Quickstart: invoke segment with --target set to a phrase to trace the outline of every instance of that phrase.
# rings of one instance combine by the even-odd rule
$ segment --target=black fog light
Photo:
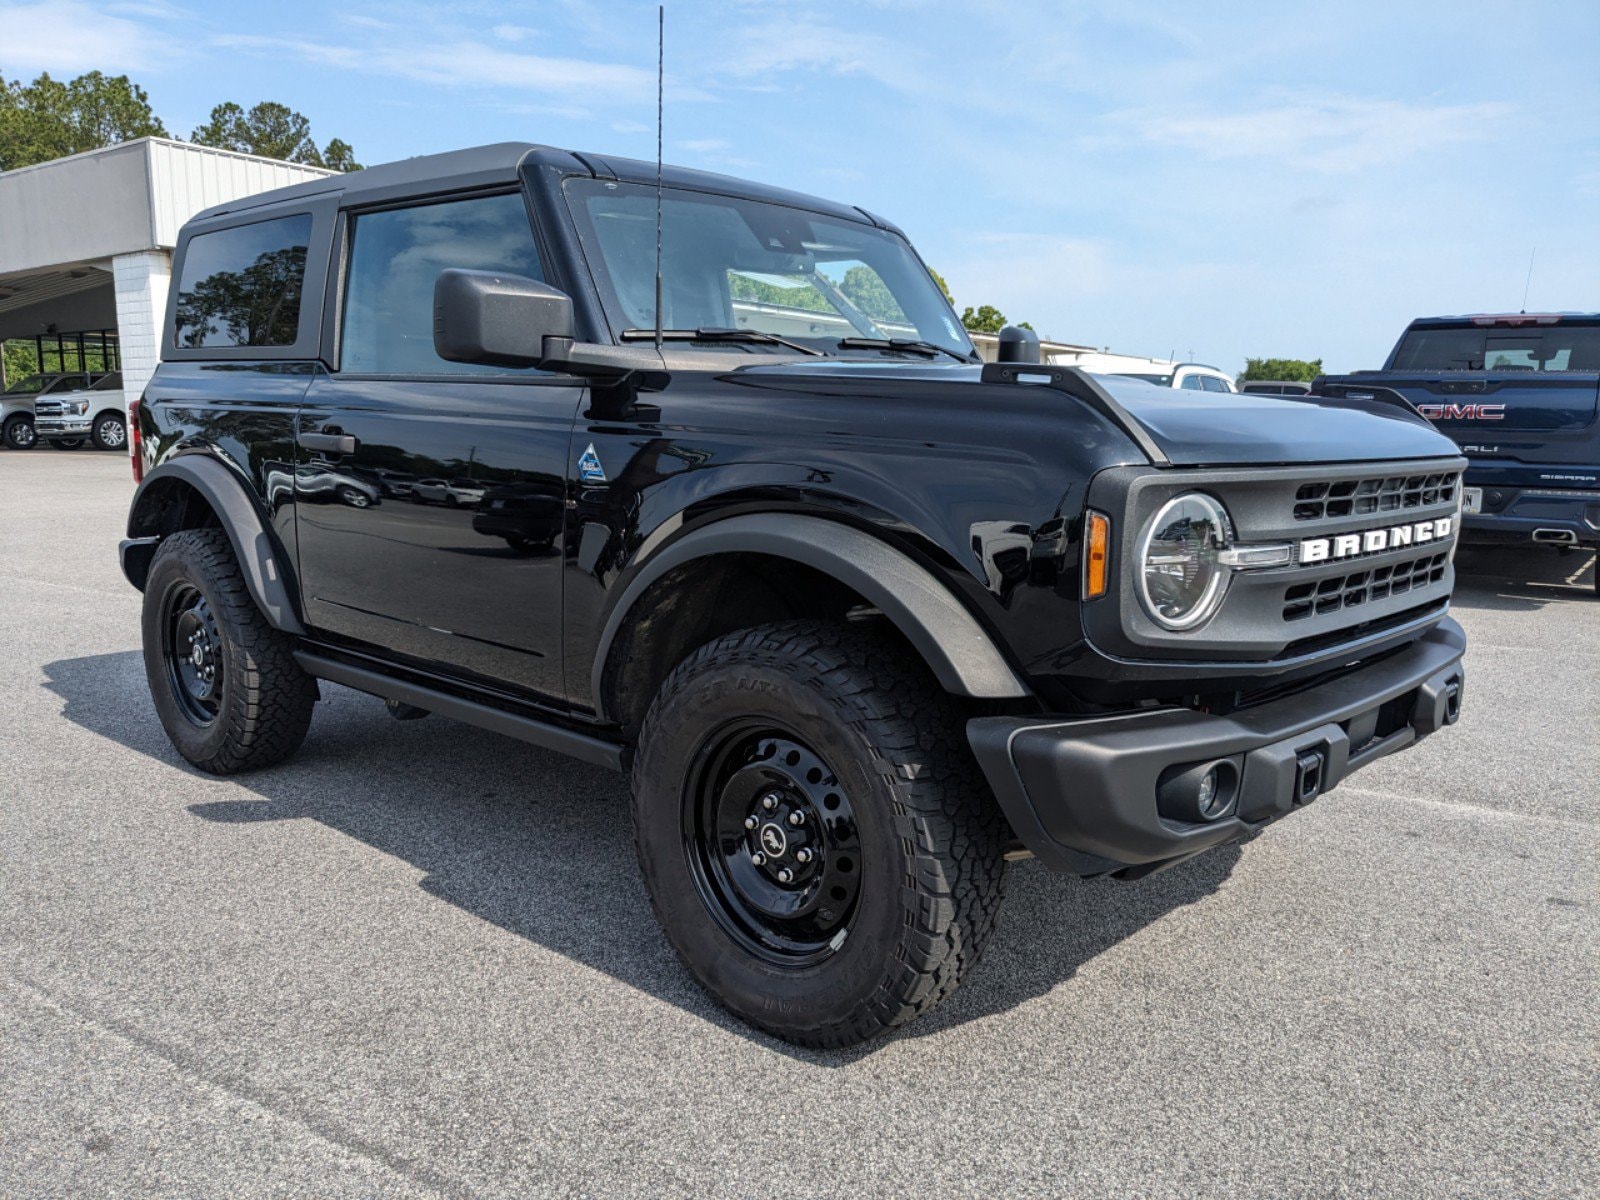
[[[1163,776],[1157,787],[1158,810],[1161,816],[1171,820],[1193,823],[1211,823],[1228,815],[1234,810],[1237,795],[1238,769],[1232,760],[1225,759],[1170,769]]]

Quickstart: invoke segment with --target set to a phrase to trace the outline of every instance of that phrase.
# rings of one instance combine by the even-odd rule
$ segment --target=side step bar
[[[619,772],[623,770],[623,747],[619,744],[422,685],[303,650],[296,650],[293,657],[308,674],[388,700],[392,700],[502,734]]]

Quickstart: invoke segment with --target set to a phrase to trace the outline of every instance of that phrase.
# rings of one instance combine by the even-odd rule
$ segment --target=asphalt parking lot
[[[1600,776],[1600,611],[1585,556],[1465,554],[1456,611],[1471,636],[1468,698],[1461,725],[1363,774],[1264,836],[1135,884],[1057,878],[1029,863],[1015,868],[1001,931],[972,983],[929,1020],[849,1055],[800,1052],[746,1029],[699,993],[654,928],[632,856],[621,777],[447,721],[393,722],[376,701],[331,686],[299,758],[277,769],[227,782],[195,773],[170,749],[148,702],[138,648],[139,597],[120,578],[115,552],[132,483],[120,455],[0,452],[0,1193],[9,1196],[166,1195],[311,1196],[1581,1196],[1598,1189],[1596,791]]]

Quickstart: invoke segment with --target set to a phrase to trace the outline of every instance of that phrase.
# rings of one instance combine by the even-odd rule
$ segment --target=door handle
[[[332,454],[354,454],[359,442],[354,436],[335,432],[316,433],[302,432],[297,435],[298,445],[308,450]]]

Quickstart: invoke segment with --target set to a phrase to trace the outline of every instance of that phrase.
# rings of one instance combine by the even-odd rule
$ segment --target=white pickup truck
[[[33,395],[33,426],[34,441],[43,439],[62,449],[76,449],[89,440],[100,450],[125,451],[127,446],[127,412],[121,372],[114,371],[96,375],[70,374],[59,376]],[[8,431],[6,444],[14,445]]]

